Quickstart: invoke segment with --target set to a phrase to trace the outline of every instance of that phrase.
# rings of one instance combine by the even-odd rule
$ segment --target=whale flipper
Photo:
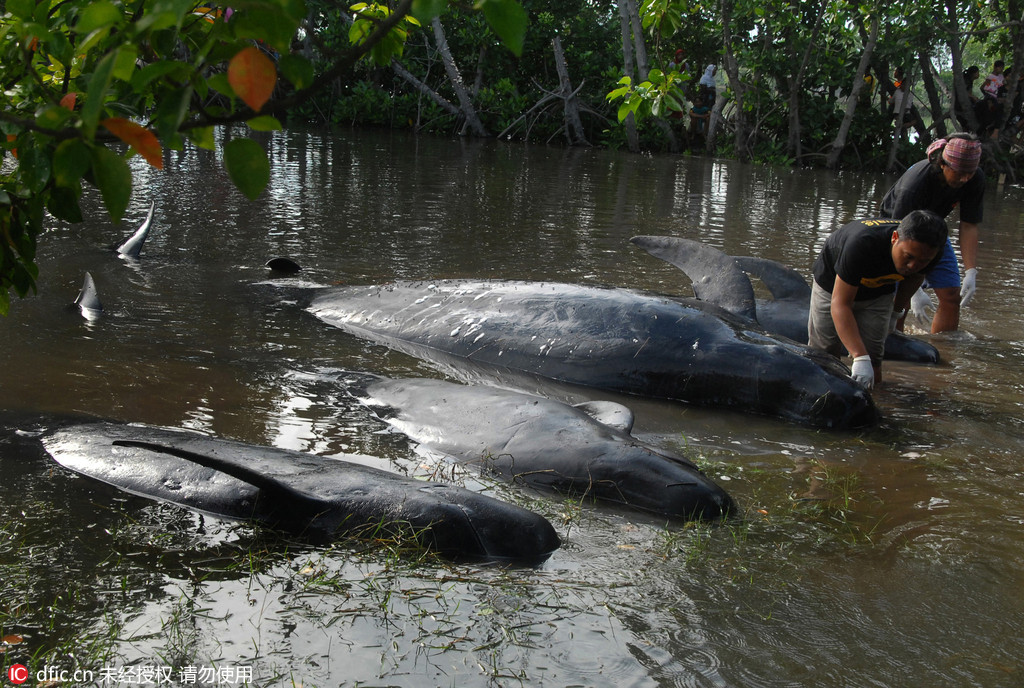
[[[775,300],[805,304],[809,302],[811,289],[806,280],[800,273],[776,261],[753,257],[732,257],[740,269],[759,278],[770,292]]]
[[[691,280],[694,293],[699,300],[714,304],[742,317],[757,321],[755,296],[750,280],[731,256],[695,241],[676,237],[658,236],[635,236],[629,241],[656,257],[666,261],[682,270]]]
[[[123,256],[131,258],[139,258],[143,245],[149,233],[152,223],[155,207],[155,202],[151,202],[147,217],[132,236],[117,247],[116,252]]]

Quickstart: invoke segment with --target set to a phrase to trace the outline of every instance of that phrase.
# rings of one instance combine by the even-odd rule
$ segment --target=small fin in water
[[[792,301],[796,303],[809,303],[811,289],[803,275],[793,269],[778,262],[766,259],[753,257],[734,257],[734,261],[742,270],[759,278],[777,301]]]
[[[117,253],[125,257],[136,258],[140,256],[142,248],[150,230],[154,214],[155,206],[155,202],[152,201],[146,218],[140,226],[132,236],[116,248]]]
[[[103,306],[99,299],[93,278],[90,273],[86,272],[82,288],[73,303],[78,306],[81,311],[83,316],[91,320],[99,316],[103,309]]]
[[[599,423],[615,428],[629,434],[632,429],[634,421],[634,415],[631,409],[621,404],[609,401],[598,400],[575,404],[574,407],[582,411]]]

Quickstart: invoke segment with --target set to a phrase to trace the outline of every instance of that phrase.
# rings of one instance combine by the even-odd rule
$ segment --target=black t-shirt
[[[852,221],[829,235],[813,267],[814,281],[831,294],[837,274],[847,283],[859,286],[854,300],[865,300],[896,292],[896,285],[905,278],[898,273],[892,258],[892,235],[899,225],[901,220],[881,218]],[[925,270],[930,269],[942,255],[941,249]]]
[[[910,167],[887,192],[881,204],[880,213],[882,217],[901,219],[914,210],[931,210],[943,218],[947,217],[958,204],[960,205],[960,221],[977,224],[982,221],[983,211],[982,207],[985,188],[985,174],[979,167],[972,178],[962,186],[958,188],[949,187],[940,174],[936,173],[928,161],[923,160]]]

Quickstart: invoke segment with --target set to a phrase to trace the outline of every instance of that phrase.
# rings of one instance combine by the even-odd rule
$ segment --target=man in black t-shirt
[[[902,221],[884,218],[861,220],[848,223],[829,236],[814,264],[811,303],[808,322],[808,346],[840,356],[844,347],[853,359],[851,377],[869,389],[880,380],[885,339],[905,312],[910,299],[924,279],[923,273],[940,260],[948,232],[944,219],[930,211],[918,210],[910,213]]]
[[[929,145],[927,158],[911,166],[887,192],[881,204],[880,216],[901,219],[912,210],[931,210],[944,219],[958,206],[959,210],[958,244],[965,272],[962,282],[957,259],[951,240],[947,239],[942,258],[927,274],[924,287],[934,289],[939,301],[931,326],[932,333],[958,330],[960,309],[970,303],[976,291],[978,239],[979,227],[983,217],[983,202],[986,183],[985,175],[979,164],[982,153],[982,144],[973,134],[957,133]],[[922,291],[912,298],[911,307],[916,316],[926,317],[932,306],[926,293]]]

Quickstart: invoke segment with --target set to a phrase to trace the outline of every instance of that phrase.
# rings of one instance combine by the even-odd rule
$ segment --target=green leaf
[[[193,144],[200,148],[207,150],[215,150],[216,147],[213,127],[203,127],[190,130],[189,137]]]
[[[89,86],[81,114],[84,128],[87,135],[90,139],[94,134],[103,110],[104,103],[117,57],[116,51],[107,55],[97,64],[94,72],[89,80]]]
[[[447,6],[447,0],[413,0],[411,11],[412,16],[422,24],[430,22],[433,18],[441,15]]]
[[[110,2],[103,1],[99,2],[91,2],[79,15],[78,21],[73,28],[75,32],[82,35],[86,35],[98,30],[109,28],[118,24],[123,18],[122,12]]]
[[[269,163],[263,148],[255,141],[246,137],[229,141],[224,147],[224,164],[230,178],[237,188],[250,200],[255,200],[269,183],[270,170]]]
[[[19,148],[19,172],[22,181],[33,194],[38,194],[44,189],[51,176],[51,162],[47,151],[35,145],[30,145]],[[25,140],[31,140],[28,136]]]
[[[315,78],[315,71],[311,62],[305,58],[297,55],[284,55],[278,62],[278,67],[282,75],[291,82],[297,90],[301,90],[311,85]]]
[[[44,129],[56,130],[62,127],[65,122],[74,114],[71,111],[58,105],[47,105],[37,110],[35,121],[36,125]]]
[[[244,3],[241,7],[232,2],[234,9],[230,22],[233,26],[237,37],[262,40],[282,54],[288,53],[291,41],[298,27],[298,21],[289,16],[287,8],[277,3],[267,2]]]
[[[278,131],[282,130],[282,126],[278,119],[269,115],[252,118],[246,122],[246,123],[249,128],[255,131]]]
[[[25,20],[32,19],[36,3],[32,0],[7,0],[6,5],[6,9],[16,17]]]
[[[55,187],[51,192],[50,197],[47,203],[47,210],[55,217],[62,220],[73,223],[79,223],[83,221],[83,216],[78,203],[78,195],[73,189],[62,187]]]
[[[53,172],[54,180],[57,186],[77,189],[80,185],[80,180],[89,169],[92,163],[90,148],[80,139],[69,139],[58,145],[53,156]]]
[[[118,223],[121,219],[128,205],[132,189],[132,174],[128,165],[122,157],[115,152],[105,147],[99,146],[92,150],[92,173],[94,182],[100,191],[105,205],[113,221]]]
[[[527,15],[522,6],[515,0],[480,0],[475,7],[482,8],[484,15],[491,27],[514,55],[521,56],[527,28]]]
[[[135,45],[127,44],[121,47],[118,51],[113,70],[113,76],[123,81],[130,82],[136,70],[136,64],[138,53],[138,49]]]

